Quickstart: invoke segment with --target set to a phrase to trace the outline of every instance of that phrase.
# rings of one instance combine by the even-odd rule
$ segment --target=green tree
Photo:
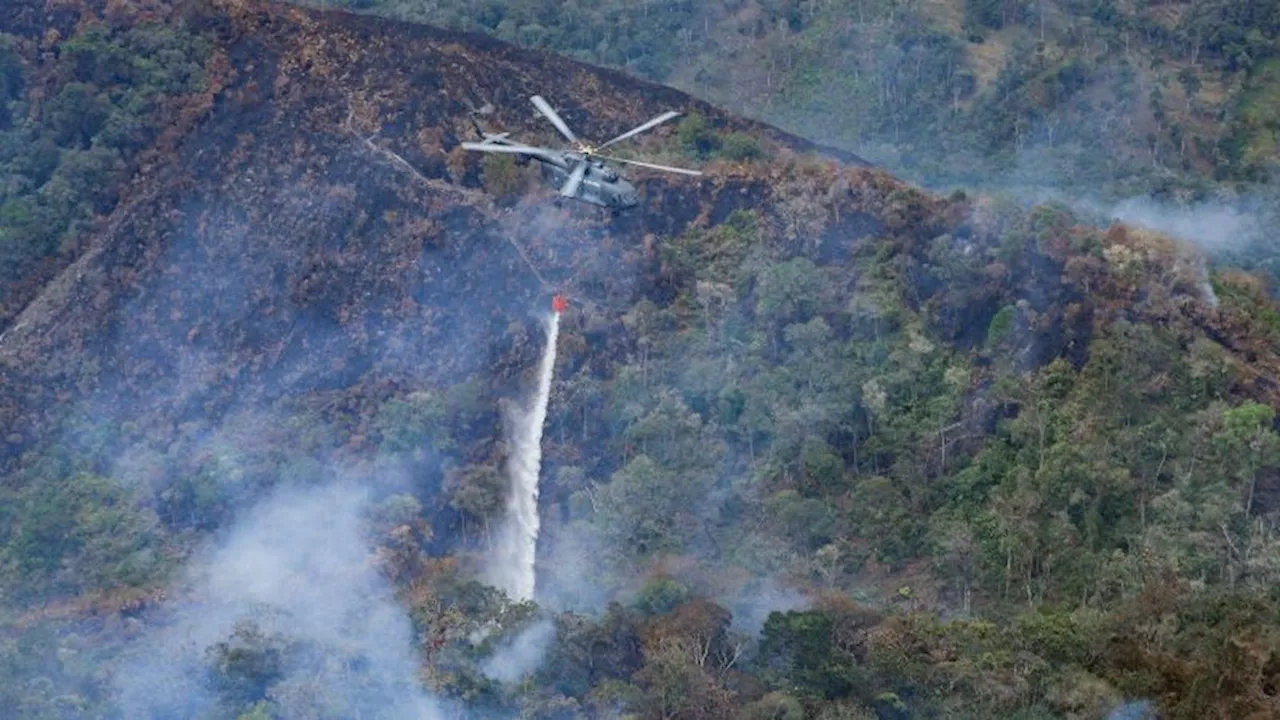
[[[209,647],[207,652],[212,684],[227,707],[240,709],[255,704],[254,712],[258,712],[270,686],[283,677],[290,649],[283,639],[266,633],[253,620],[243,620],[236,623],[230,637]]]
[[[379,438],[378,443],[380,451],[388,454],[421,453],[428,449],[440,450],[453,447],[449,432],[443,421],[447,415],[446,407],[440,397],[430,391],[417,391],[404,398],[391,398],[380,406],[373,420],[373,427]]]
[[[111,107],[109,99],[96,92],[94,86],[81,82],[70,82],[50,101],[44,112],[47,123],[53,133],[54,140],[62,147],[88,148],[93,138],[106,123]]]
[[[677,137],[685,152],[696,158],[705,159],[720,149],[722,141],[704,116],[698,113],[689,113],[677,126]]]

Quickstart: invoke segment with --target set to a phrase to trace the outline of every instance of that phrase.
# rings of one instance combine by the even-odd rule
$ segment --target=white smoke
[[[1258,217],[1231,205],[1211,202],[1185,206],[1158,203],[1145,198],[1133,198],[1118,204],[1111,209],[1110,216],[1127,224],[1140,226],[1191,242],[1208,253],[1243,249],[1259,237],[1262,227]]]
[[[498,649],[493,656],[486,660],[482,668],[485,675],[502,682],[513,682],[525,677],[537,669],[555,636],[555,625],[550,619],[543,619],[528,627]]]
[[[732,612],[734,628],[753,636],[759,635],[772,612],[783,612],[805,610],[811,605],[809,599],[799,591],[781,584],[773,577],[763,577],[753,582],[745,591],[732,596],[718,599]]]
[[[225,677],[261,687],[252,696],[265,695],[280,717],[357,717],[432,720],[442,715],[418,683],[412,625],[374,565],[360,519],[369,499],[365,491],[344,483],[321,487],[290,488],[275,493],[241,518],[224,543],[192,562],[181,595],[191,598],[172,610],[159,626],[145,630],[114,682],[124,718],[203,717],[219,708],[231,709],[247,700],[234,681],[229,692]],[[227,643],[243,657],[265,657],[267,662],[247,662],[249,673],[225,672],[227,655],[216,652],[218,643]],[[218,681],[218,664],[224,664],[221,686]]]
[[[506,515],[498,533],[487,574],[489,582],[515,600],[532,600],[534,592],[536,547],[539,528],[538,503],[538,488],[541,458],[541,440],[554,368],[559,319],[559,313],[554,313],[546,321],[547,341],[538,370],[537,387],[531,405],[508,414],[511,448],[507,468],[510,484]]]

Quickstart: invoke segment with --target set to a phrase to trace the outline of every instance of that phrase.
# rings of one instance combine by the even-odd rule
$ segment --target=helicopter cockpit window
[[[613,170],[609,168],[605,168],[603,172],[604,179],[609,182],[615,182],[618,178],[618,174]]]

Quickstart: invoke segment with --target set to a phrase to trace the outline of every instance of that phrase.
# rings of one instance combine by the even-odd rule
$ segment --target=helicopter
[[[543,97],[535,95],[530,98],[534,105],[574,147],[570,150],[531,146],[508,139],[511,133],[482,133],[482,142],[464,142],[460,145],[467,150],[514,154],[540,161],[544,178],[558,188],[560,196],[579,200],[617,212],[638,205],[639,196],[635,187],[604,162],[609,161],[695,176],[703,175],[698,171],[600,155],[599,151],[679,116],[680,112],[668,111],[598,146],[591,145],[579,139]]]

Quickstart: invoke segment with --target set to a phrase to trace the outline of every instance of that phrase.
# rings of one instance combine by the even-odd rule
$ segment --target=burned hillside
[[[71,617],[107,648],[200,593],[173,580],[195,550],[276,489],[341,475],[379,487],[373,529],[377,563],[409,611],[431,692],[501,713],[545,701],[545,717],[623,704],[648,717],[729,717],[781,707],[987,712],[1046,707],[1079,714],[1126,695],[1154,696],[1185,715],[1209,707],[1243,713],[1273,707],[1274,645],[1260,629],[1233,666],[1142,625],[1187,618],[1220,648],[1275,610],[1258,592],[1274,579],[1275,420],[1280,314],[1250,276],[1207,269],[1196,251],[1140,229],[1088,227],[1061,206],[1020,207],[998,199],[928,194],[858,160],[725,113],[670,89],[489,39],[363,17],[234,0],[167,5],[164,31],[153,28],[162,4],[61,5],[52,21],[32,2],[0,14],[27,91],[103,110],[92,128],[50,122],[64,158],[95,151],[117,130],[128,78],[147,77],[158,122],[111,166],[119,183],[48,254],[0,334],[0,443],[6,505],[0,577],[15,580],[12,636]],[[504,502],[502,405],[524,392],[542,340],[535,323],[555,292],[568,296],[544,437],[541,572],[547,607],[590,599],[596,616],[559,615],[536,692],[521,695],[478,671],[480,627],[511,636],[534,616],[475,585],[474,567]],[[670,108],[686,115],[630,147],[640,156],[701,166],[699,179],[627,170],[642,192],[641,206],[618,214],[558,198],[531,169],[458,149],[480,129],[558,144],[527,98],[545,95],[581,135],[604,140]],[[269,680],[219,685],[230,716],[295,695],[268,695]],[[67,663],[49,681],[109,706],[103,678]],[[1229,629],[1207,620],[1192,580],[1222,589],[1238,616]],[[155,47],[200,63],[180,79],[150,75]],[[49,208],[76,167],[60,167],[31,207]],[[1171,676],[1226,673],[1237,681],[1178,686]],[[1001,632],[979,633],[954,613],[993,618]],[[242,628],[229,640],[270,649],[275,641]],[[672,699],[667,677],[686,678],[698,691]],[[41,22],[78,41],[46,42]],[[692,637],[706,650],[699,662],[682,653]],[[29,124],[45,112],[23,96]]]

